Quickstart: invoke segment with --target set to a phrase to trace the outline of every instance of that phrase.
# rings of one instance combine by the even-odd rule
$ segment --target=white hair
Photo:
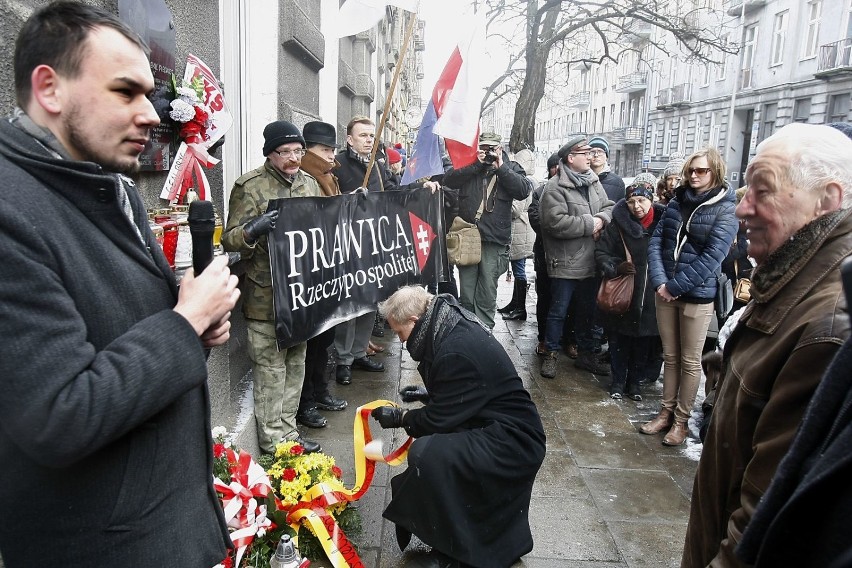
[[[386,300],[378,304],[379,313],[385,318],[396,323],[402,323],[413,317],[419,317],[423,315],[434,296],[423,288],[416,285],[403,286],[393,294]]]
[[[838,183],[842,190],[842,209],[852,208],[852,140],[835,128],[823,125],[792,123],[783,127],[757,146],[757,154],[777,145],[783,145],[789,156],[789,162],[787,166],[787,179],[794,187],[812,191],[820,191],[832,182]]]

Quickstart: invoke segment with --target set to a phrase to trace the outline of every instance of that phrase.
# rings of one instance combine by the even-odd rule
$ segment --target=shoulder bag
[[[634,278],[635,274],[624,274],[611,278],[603,278],[597,294],[597,305],[600,310],[611,315],[623,315],[629,310],[632,300],[634,285]],[[619,233],[626,252],[626,260],[632,263],[632,257],[628,249],[620,230]]]
[[[721,272],[716,276],[717,286],[715,301],[715,308],[717,319],[721,321],[729,315],[733,307],[734,293],[732,284],[729,278],[725,273]]]
[[[476,223],[481,216],[485,202],[488,198],[488,194],[496,184],[496,173],[492,178],[485,192],[485,197],[481,202],[476,214],[474,223],[469,223],[459,216],[455,217],[446,238],[447,256],[449,263],[458,266],[470,266],[478,264],[481,260],[481,236]]]

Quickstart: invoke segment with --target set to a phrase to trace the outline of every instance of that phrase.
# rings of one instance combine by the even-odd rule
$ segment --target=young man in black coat
[[[0,125],[0,241],[5,259],[0,264],[0,337],[4,351],[0,361],[0,463],[4,464],[0,492],[0,552],[7,568],[43,566],[106,566],[210,567],[221,561],[232,544],[212,482],[212,444],[205,348],[224,344],[229,338],[229,315],[240,295],[224,257],[216,258],[200,275],[186,274],[179,289],[168,263],[149,226],[144,205],[128,174],[138,171],[139,156],[159,119],[148,97],[155,88],[144,42],[113,14],[78,2],[50,3],[30,16],[18,36],[14,61],[18,110]]]

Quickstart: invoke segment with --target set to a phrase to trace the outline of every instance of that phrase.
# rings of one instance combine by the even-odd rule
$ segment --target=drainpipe
[[[726,144],[725,159],[726,165],[730,165],[732,154],[732,138],[733,124],[737,95],[739,87],[740,75],[742,68],[744,50],[745,8],[747,0],[742,0],[740,19],[740,48],[738,53],[736,69],[734,76],[734,83],[728,115],[728,124]],[[743,152],[748,151],[744,146]],[[731,171],[730,166],[727,171]]]

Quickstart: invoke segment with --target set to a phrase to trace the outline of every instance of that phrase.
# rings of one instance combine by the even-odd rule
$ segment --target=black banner
[[[271,201],[269,207],[279,209],[279,219],[269,239],[277,342],[280,350],[299,344],[340,323],[376,309],[377,303],[387,298],[401,286],[409,284],[426,284],[445,280],[447,273],[445,235],[443,224],[443,199],[440,191],[433,194],[427,189],[420,190],[356,193],[333,197],[288,198]]]

